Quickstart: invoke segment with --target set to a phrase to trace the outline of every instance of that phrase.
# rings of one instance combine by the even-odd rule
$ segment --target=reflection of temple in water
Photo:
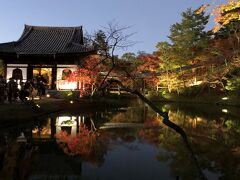
[[[44,125],[36,126],[31,129],[30,134],[29,133],[26,133],[27,137],[30,141],[55,141],[55,135],[61,132],[61,131],[65,131],[71,136],[76,136],[80,131],[80,124],[85,124],[85,119],[89,120],[91,118],[84,116],[58,116],[60,117],[53,118],[49,118],[46,120]]]
[[[70,136],[75,136],[80,130],[80,124],[83,123],[85,124],[85,120],[90,118],[85,116],[60,116],[53,118],[47,118],[44,124],[36,126],[26,131],[19,136],[17,140],[20,142],[25,142],[22,140],[24,139],[37,149],[38,152],[36,156],[37,157],[33,156],[32,163],[28,179],[61,179],[81,179],[82,167],[82,161],[78,155],[78,157],[66,155],[59,147],[57,143],[52,143],[56,141],[55,135],[66,129]]]

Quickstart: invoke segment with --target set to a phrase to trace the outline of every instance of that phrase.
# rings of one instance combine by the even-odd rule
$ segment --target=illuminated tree
[[[100,61],[100,59],[99,55],[90,55],[83,59],[83,60],[82,64],[73,72],[71,74],[67,79],[69,81],[75,81],[84,83],[85,87],[86,88],[82,89],[80,87],[80,96],[89,95],[87,94],[94,93],[97,87],[99,79],[98,80],[100,71],[104,71],[105,67]]]
[[[145,55],[140,55],[138,58],[139,64],[137,68],[137,72],[141,74],[142,74],[145,85],[149,86],[150,87],[155,87],[157,85],[158,81],[157,72],[159,68],[160,62],[160,58],[159,60],[158,56],[150,54],[143,54]]]
[[[227,25],[232,22],[240,21],[240,1],[238,0],[231,0],[224,4],[218,5],[218,6],[214,8],[213,13],[215,16],[215,22],[217,23],[213,30],[213,32],[217,32],[218,31],[223,27]]]

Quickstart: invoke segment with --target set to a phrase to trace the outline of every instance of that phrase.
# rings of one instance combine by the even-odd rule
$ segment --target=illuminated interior
[[[70,82],[66,80],[58,80],[57,83],[57,89],[60,90],[73,90],[77,89],[78,86],[76,85],[79,83],[75,82]]]
[[[34,78],[40,75],[41,75],[46,79],[47,83],[46,86],[47,84],[47,88],[50,88],[52,83],[52,68],[33,68],[33,76]]]
[[[57,65],[57,75],[56,80],[57,78],[56,85],[57,90],[74,90],[78,89],[78,82],[74,81],[69,81],[65,78],[68,77],[69,77],[69,76],[72,72],[76,71],[77,66],[75,65]]]

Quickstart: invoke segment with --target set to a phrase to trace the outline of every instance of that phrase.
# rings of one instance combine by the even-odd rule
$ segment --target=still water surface
[[[171,128],[162,123],[162,119],[148,107],[142,104],[135,103],[123,108],[105,109],[102,111],[83,114],[66,112],[54,115],[37,120],[32,123],[23,125],[21,128],[13,126],[7,129],[1,128],[0,155],[0,179],[4,177],[13,177],[17,179],[43,180],[52,179],[89,179],[130,180],[189,179],[238,179],[240,175],[240,116],[238,108],[234,108],[215,106],[200,106],[172,104],[158,104],[159,108],[169,112],[169,119],[183,129],[187,136],[187,139]]]

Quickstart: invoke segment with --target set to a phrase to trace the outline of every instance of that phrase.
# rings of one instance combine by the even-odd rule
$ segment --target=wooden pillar
[[[27,72],[27,80],[29,80],[33,78],[33,67],[29,64],[28,63]]]
[[[3,74],[4,73],[3,75],[6,80],[7,76],[7,65],[5,61],[3,61],[4,70]]]
[[[57,75],[57,65],[54,65],[52,69],[52,76],[51,89],[56,89],[56,85]]]
[[[54,139],[55,138],[56,130],[56,118],[52,118],[50,119],[51,123],[51,138]]]
[[[79,118],[76,119],[76,125],[77,123],[76,127],[77,125],[77,135],[79,133],[79,129],[80,123],[79,122]]]

